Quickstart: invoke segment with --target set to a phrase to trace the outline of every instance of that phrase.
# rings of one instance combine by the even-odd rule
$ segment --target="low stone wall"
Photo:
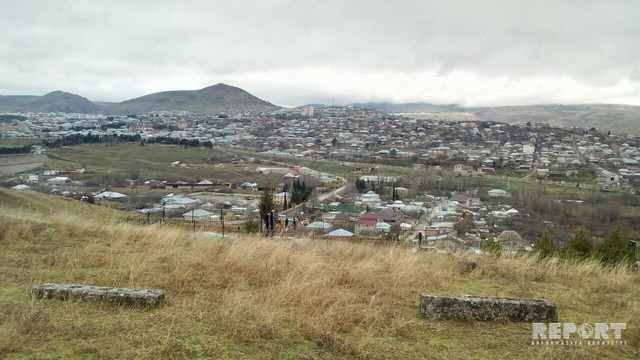
[[[84,300],[97,301],[123,305],[140,306],[158,306],[164,302],[164,291],[160,289],[126,288],[103,287],[99,286],[72,284],[64,284],[47,283],[32,285],[32,297],[37,299]]]
[[[420,296],[420,311],[424,318],[436,320],[467,320],[492,321],[537,322],[558,322],[558,314],[556,305],[546,300],[534,299],[501,298],[466,296],[455,297],[449,296],[435,296],[423,292]]]

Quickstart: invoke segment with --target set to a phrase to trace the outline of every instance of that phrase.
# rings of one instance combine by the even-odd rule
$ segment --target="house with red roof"
[[[376,225],[379,221],[378,215],[374,213],[366,213],[360,217],[356,223],[355,228],[355,235],[371,235],[376,234]]]

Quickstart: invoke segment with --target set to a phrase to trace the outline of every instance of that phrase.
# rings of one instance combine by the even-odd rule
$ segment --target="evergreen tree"
[[[259,206],[261,218],[262,218],[264,222],[266,218],[269,213],[275,208],[274,203],[273,194],[271,190],[267,188],[265,188],[262,194]]]
[[[587,258],[592,254],[593,250],[593,246],[592,241],[589,237],[583,230],[579,230],[572,239],[569,240],[564,248],[563,255],[568,258],[574,258],[572,257],[583,258]]]
[[[609,264],[614,264],[631,259],[633,254],[627,241],[619,228],[615,228],[609,238],[605,239],[600,245],[598,249],[598,254],[603,262]]]
[[[291,203],[298,204],[306,201],[309,197],[313,189],[311,187],[307,187],[305,182],[299,179],[297,179],[293,184],[291,195]]]
[[[535,245],[534,248],[536,252],[540,258],[546,258],[551,256],[555,253],[556,249],[553,240],[550,235],[546,230],[543,235],[542,239],[538,240]]]
[[[500,255],[502,250],[502,246],[500,242],[496,241],[488,240],[483,240],[480,245],[480,249],[485,252],[492,253],[499,256]]]
[[[357,179],[355,183],[357,189],[359,193],[365,193],[368,189],[367,182],[366,184],[365,180],[359,179]]]

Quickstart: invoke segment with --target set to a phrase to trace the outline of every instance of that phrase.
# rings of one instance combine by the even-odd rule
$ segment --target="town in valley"
[[[129,211],[140,223],[173,223],[215,236],[254,231],[280,237],[312,236],[316,239],[389,242],[440,252],[469,251],[480,254],[496,247],[513,254],[528,254],[545,234],[561,245],[579,228],[597,237],[606,238],[613,227],[622,225],[632,238],[640,231],[635,215],[640,209],[640,136],[592,128],[558,127],[525,119],[516,124],[447,117],[446,113],[390,113],[357,105],[309,105],[270,111],[201,113],[186,111],[156,111],[126,115],[52,112],[48,113],[16,112],[2,115],[3,185],[22,191],[39,191]],[[266,192],[271,198],[272,221],[261,212],[261,202]]]

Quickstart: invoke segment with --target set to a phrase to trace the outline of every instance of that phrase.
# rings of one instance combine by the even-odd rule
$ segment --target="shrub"
[[[616,228],[609,237],[602,242],[598,248],[598,254],[602,262],[608,264],[616,264],[622,262],[628,261],[634,257],[627,240],[620,229]]]
[[[542,238],[536,242],[534,249],[540,258],[546,258],[554,255],[556,248],[554,244],[553,240],[550,235],[549,232],[545,231]]]
[[[590,238],[583,230],[579,230],[572,239],[568,241],[562,253],[563,257],[570,258],[579,258],[583,259],[588,257],[592,255],[593,251],[593,244]]]
[[[250,233],[257,233],[260,231],[260,227],[261,223],[259,219],[255,218],[249,218],[244,222],[243,227],[245,232]]]

